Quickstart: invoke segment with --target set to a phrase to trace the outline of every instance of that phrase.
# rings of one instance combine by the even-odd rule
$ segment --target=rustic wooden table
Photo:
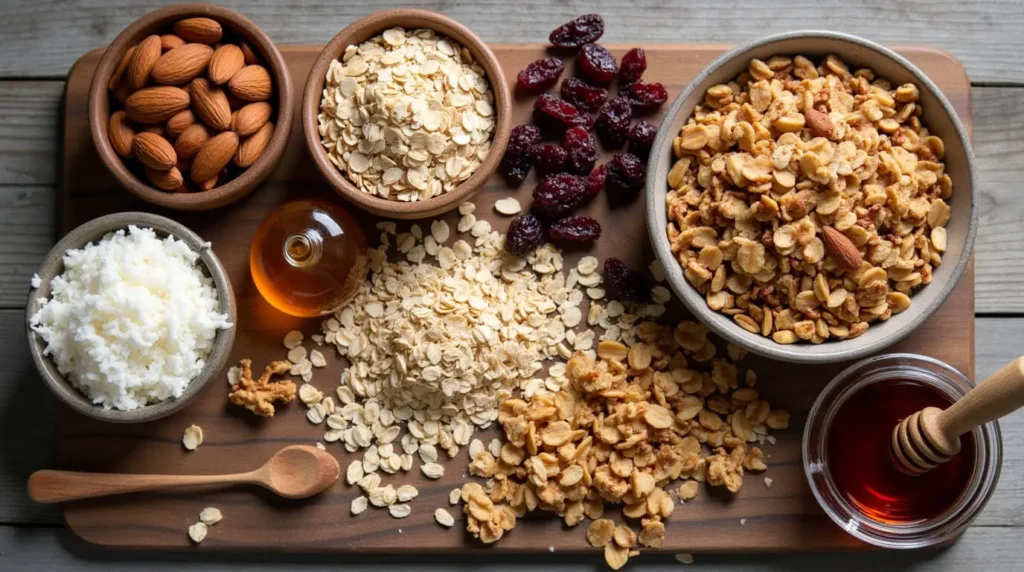
[[[881,42],[933,45],[950,51],[964,63],[972,82],[975,150],[980,170],[980,225],[976,253],[976,330],[977,376],[984,377],[1023,351],[1024,319],[1024,201],[1014,183],[1024,177],[1024,72],[1019,59],[1024,50],[1024,4],[1016,0],[845,1],[829,0],[695,3],[682,0],[573,2],[477,0],[354,3],[336,2],[306,4],[300,0],[233,0],[225,3],[245,13],[280,43],[322,43],[354,19],[374,9],[411,4],[444,12],[472,27],[487,40],[497,42],[542,41],[553,26],[587,10],[604,14],[609,42],[742,42],[770,33],[806,28],[831,29],[859,34]],[[345,559],[314,555],[267,557],[248,553],[196,557],[189,554],[113,553],[88,547],[63,530],[57,511],[30,503],[23,490],[29,472],[47,465],[53,454],[55,404],[33,370],[24,339],[24,304],[30,277],[56,238],[55,221],[60,105],[67,69],[84,52],[106,44],[128,23],[161,3],[153,0],[124,0],[115,4],[90,0],[4,0],[0,5],[0,305],[0,507],[0,570],[174,570],[186,563],[194,571],[252,570],[302,564],[302,569],[511,570],[527,563],[562,572],[600,569],[600,558],[544,554],[501,563],[459,556],[426,562],[416,557],[371,556]],[[1024,535],[1024,412],[1002,422],[1005,456],[1001,481],[988,507],[960,541],[941,552],[720,556],[699,554],[697,561],[703,568],[757,570],[943,569],[1020,570]],[[668,556],[647,555],[635,561],[634,569],[651,570],[679,566]]]

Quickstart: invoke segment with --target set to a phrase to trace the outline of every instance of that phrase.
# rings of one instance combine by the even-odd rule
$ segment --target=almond
[[[255,51],[245,42],[240,43],[240,49],[242,50],[244,57],[244,63],[247,65],[254,65],[259,63],[259,59]]]
[[[125,51],[114,70],[108,83],[108,90],[115,91],[117,87],[118,87],[137,48],[137,46],[133,46]]]
[[[216,49],[209,63],[208,75],[211,82],[218,85],[228,82],[245,64],[245,58],[243,52],[239,47],[232,44],[224,44]]]
[[[825,113],[813,108],[807,108],[804,112],[807,126],[814,137],[824,137],[829,139],[833,139],[835,130],[830,117]]]
[[[234,113],[232,117],[231,129],[241,137],[245,137],[251,135],[261,128],[270,118],[272,112],[272,108],[268,102],[255,102],[244,106]]]
[[[108,135],[112,146],[117,154],[123,158],[127,158],[131,156],[132,152],[132,142],[135,135],[134,130],[127,123],[126,113],[122,111],[117,111],[110,116],[108,127]]]
[[[218,179],[217,175],[207,180],[199,183],[198,184],[201,190],[206,191],[213,189],[216,186]]]
[[[169,136],[174,137],[178,137],[190,126],[196,122],[195,116],[189,108],[185,110],[177,113],[168,120],[166,126],[166,131]]]
[[[136,135],[133,140],[133,153],[138,160],[151,169],[160,170],[168,170],[175,165],[177,158],[174,149],[168,141],[159,135],[144,132]]]
[[[221,25],[216,21],[212,19],[203,17],[195,17],[182,20],[176,23],[173,28],[175,34],[187,42],[195,42],[207,44],[212,44],[217,42],[221,39],[223,31]]]
[[[269,72],[263,67],[259,65],[249,65],[237,72],[230,80],[228,85],[232,93],[245,101],[263,101],[270,97],[272,89],[272,81]]]
[[[234,132],[227,131],[210,138],[203,146],[194,159],[191,171],[191,179],[197,183],[201,183],[215,177],[232,159],[239,146],[238,136]]]
[[[263,153],[268,145],[273,135],[274,128],[274,124],[268,121],[255,133],[241,142],[234,157],[234,162],[237,166],[245,168],[253,165]]]
[[[133,90],[137,90],[143,87],[146,83],[152,70],[161,54],[161,44],[160,37],[156,35],[151,35],[138,44],[125,73],[129,87]]]
[[[209,133],[204,125],[196,123],[186,128],[179,136],[174,145],[174,149],[179,158],[188,159],[194,157],[209,139]]]
[[[145,168],[145,174],[148,180],[155,186],[163,190],[173,191],[181,187],[184,181],[182,173],[174,166],[167,170],[156,170],[149,168]]]
[[[151,75],[156,83],[167,85],[180,85],[188,82],[202,74],[215,51],[208,45],[197,43],[189,43],[166,52],[158,59],[152,70]]]
[[[154,134],[158,135],[164,138],[167,138],[167,135],[163,125],[147,125],[140,131],[142,132]]]
[[[156,86],[142,89],[131,94],[125,101],[125,110],[129,119],[148,124],[163,122],[184,109],[188,108],[190,100],[189,93],[178,87],[166,86]]]
[[[203,78],[195,78],[191,84],[191,93],[194,111],[206,125],[217,131],[223,131],[228,129],[230,125],[231,110],[226,96],[221,89],[210,86],[207,80]]]
[[[166,52],[175,48],[185,45],[186,42],[178,36],[173,34],[165,34],[161,36],[161,47],[164,52]]]
[[[851,270],[858,269],[862,263],[862,258],[856,246],[841,231],[829,226],[823,226],[823,241],[826,248],[838,265]]]

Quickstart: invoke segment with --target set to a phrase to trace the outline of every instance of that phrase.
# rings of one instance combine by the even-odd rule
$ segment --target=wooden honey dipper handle
[[[937,423],[942,432],[950,439],[954,439],[980,425],[1002,417],[1024,406],[1024,355],[1012,361],[969,392],[965,396],[943,411],[936,418]]]

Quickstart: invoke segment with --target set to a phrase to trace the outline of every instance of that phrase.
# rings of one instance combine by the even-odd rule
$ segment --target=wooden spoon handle
[[[117,474],[45,470],[40,470],[32,474],[28,481],[28,493],[33,500],[40,503],[55,503],[117,494],[152,490],[171,487],[213,484],[228,484],[256,482],[253,473],[226,475],[183,476],[175,475]]]
[[[970,391],[962,398],[938,415],[937,422],[945,434],[955,438],[978,426],[1004,416],[1013,411],[1024,406],[1024,355],[1009,363]]]

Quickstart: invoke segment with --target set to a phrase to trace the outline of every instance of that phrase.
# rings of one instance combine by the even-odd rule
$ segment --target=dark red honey
[[[826,458],[833,479],[841,495],[867,518],[881,523],[904,524],[921,522],[938,516],[954,504],[967,487],[975,467],[975,445],[973,436],[968,434],[961,437],[961,451],[949,461],[924,474],[910,476],[898,470],[889,451],[893,429],[902,419],[928,406],[947,408],[952,402],[935,388],[917,381],[893,379],[873,383],[857,391],[840,406],[831,424],[827,441]]]

